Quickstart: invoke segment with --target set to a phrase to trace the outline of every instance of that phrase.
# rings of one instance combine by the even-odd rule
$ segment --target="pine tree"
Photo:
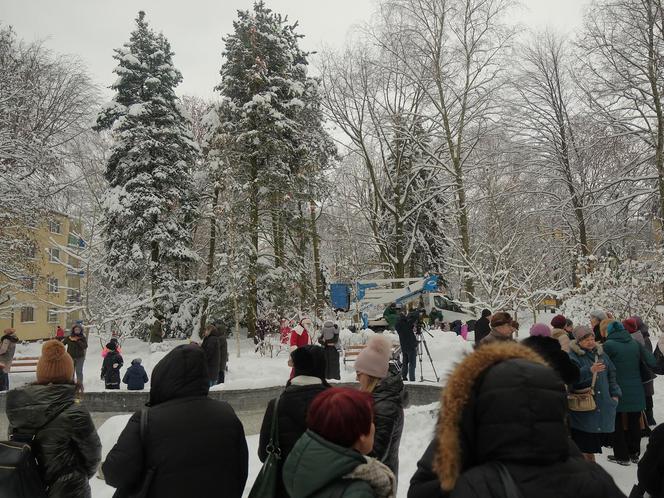
[[[106,262],[110,279],[118,286],[132,285],[139,291],[143,291],[143,284],[149,282],[154,315],[164,314],[162,297],[171,292],[181,277],[185,264],[197,257],[191,249],[191,237],[189,227],[196,215],[191,168],[197,155],[197,147],[192,138],[190,126],[180,109],[180,103],[173,89],[183,80],[181,74],[173,65],[173,53],[167,39],[150,28],[145,19],[145,13],[140,11],[136,20],[136,28],[122,48],[115,50],[117,80],[111,87],[117,94],[98,116],[96,130],[111,129],[114,145],[106,167],[105,175],[110,187],[105,206],[105,241],[107,253]]]
[[[256,2],[252,11],[238,11],[238,18],[234,23],[234,32],[225,38],[225,61],[221,69],[221,82],[217,88],[223,99],[218,111],[219,123],[216,142],[225,144],[224,154],[232,168],[229,180],[237,184],[233,191],[244,194],[244,219],[236,221],[243,239],[236,243],[249,252],[246,272],[247,290],[247,308],[246,319],[250,335],[253,333],[259,305],[259,286],[262,280],[273,280],[277,274],[281,281],[299,278],[283,269],[289,267],[286,260],[286,232],[291,215],[283,209],[293,207],[293,193],[296,186],[296,178],[308,175],[312,168],[303,168],[297,156],[304,150],[313,150],[305,142],[305,127],[308,96],[312,82],[306,77],[307,54],[299,49],[295,25],[291,25],[279,15],[266,8],[263,2]],[[261,238],[266,231],[260,228],[269,220],[272,226],[272,242]],[[273,257],[263,257],[266,245],[274,248]],[[308,206],[309,198],[299,199],[300,204]]]

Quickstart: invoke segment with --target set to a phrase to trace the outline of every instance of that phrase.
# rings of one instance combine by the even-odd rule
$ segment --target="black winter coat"
[[[306,430],[306,416],[309,405],[317,395],[329,387],[320,383],[318,384],[300,386],[294,385],[288,385],[280,397],[278,409],[279,415],[278,422],[279,444],[281,455],[279,472],[281,476],[281,467],[295,444]],[[261,462],[265,461],[267,457],[266,448],[270,438],[271,425],[274,414],[274,408],[275,400],[273,399],[268,404],[261,427],[258,452]],[[287,498],[288,496],[281,478],[278,480],[277,498]]]
[[[215,329],[213,329],[211,333],[203,339],[201,346],[205,353],[208,376],[209,380],[212,381],[217,382],[218,376],[220,369],[221,359],[220,342],[219,340],[221,332]]]
[[[371,456],[375,457],[390,468],[398,478],[400,440],[403,432],[404,416],[404,407],[407,403],[407,396],[401,374],[390,370],[390,374],[377,385],[372,394],[374,402],[374,419],[375,429],[374,444]]]
[[[64,339],[63,344],[67,347],[67,351],[70,356],[74,359],[85,358],[88,345],[87,339],[84,334],[78,335],[72,335]],[[77,340],[72,340],[72,337],[77,337]]]
[[[127,385],[128,390],[143,390],[147,381],[148,383],[148,376],[144,368],[140,363],[136,363],[132,362],[131,366],[127,369],[123,378],[123,382]]]
[[[560,376],[565,384],[570,385],[579,381],[580,373],[579,368],[562,349],[559,341],[551,337],[535,336],[530,336],[522,341],[523,344],[537,352]]]
[[[640,485],[654,498],[664,498],[664,424],[659,424],[652,432],[645,452],[638,465],[638,480]]]
[[[401,349],[404,350],[411,350],[417,348],[417,340],[414,331],[415,321],[418,317],[411,313],[407,315],[401,313],[398,318],[396,324],[396,330],[399,337]]]
[[[567,410],[565,389],[560,379],[550,368],[522,359],[513,359],[499,363],[480,374],[476,381],[467,383],[471,398],[464,407],[459,424],[459,462],[460,473],[452,492],[442,492],[437,475],[432,471],[434,456],[438,452],[451,458],[456,458],[455,450],[439,449],[437,438],[427,448],[411,481],[408,498],[507,498],[493,462],[501,462],[506,466],[524,498],[625,498],[610,475],[597,464],[585,461],[578,449],[567,435],[565,416]]]
[[[174,349],[155,366],[152,375],[147,432],[143,443],[140,436],[140,411],[133,415],[106,459],[103,469],[107,484],[122,490],[130,490],[141,482],[147,468],[154,468],[156,473],[147,496],[153,498],[179,498],[187,496],[202,498],[224,497],[241,498],[245,486],[248,470],[248,452],[243,426],[229,404],[208,398],[209,383],[204,351],[196,345],[184,345]]]
[[[59,384],[40,385],[32,384],[10,391],[7,395],[6,410],[11,430],[23,434],[30,434],[36,432],[36,442],[34,446],[42,475],[48,488],[48,497],[53,498],[86,498],[91,496],[88,480],[93,476],[101,459],[101,444],[90,415],[75,399],[75,386]]]
[[[120,369],[123,365],[123,357],[116,351],[111,351],[107,352],[102,364],[101,373],[101,377],[105,382],[106,387],[120,387]]]
[[[487,317],[480,317],[475,324],[474,336],[475,346],[479,345],[480,341],[489,334],[491,330],[490,323]]]

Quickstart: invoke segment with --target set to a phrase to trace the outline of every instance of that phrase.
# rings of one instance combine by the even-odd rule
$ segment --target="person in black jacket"
[[[645,452],[638,464],[638,484],[630,495],[630,498],[637,496],[643,496],[645,491],[654,498],[660,498],[664,497],[664,424],[660,424],[652,432]]]
[[[108,351],[103,361],[101,371],[101,379],[104,380],[106,389],[120,389],[120,369],[123,365],[123,358],[117,351],[117,342],[111,341],[106,346]]]
[[[123,383],[127,384],[127,390],[144,390],[145,384],[149,379],[144,367],[141,365],[142,361],[139,357],[131,361],[131,366],[127,370],[123,378]]]
[[[463,359],[450,375],[442,395],[441,412],[434,440],[426,450],[411,481],[408,498],[430,498],[452,496],[456,498],[507,498],[515,495],[506,493],[499,471],[500,465],[512,476],[519,496],[545,498],[625,498],[608,473],[597,464],[586,461],[568,436],[565,420],[567,413],[566,389],[560,378],[539,355],[529,348],[515,342],[497,342],[483,345]]]
[[[297,441],[306,430],[306,416],[309,405],[318,394],[330,387],[325,379],[326,363],[325,354],[322,348],[312,345],[296,348],[290,355],[294,370],[294,377],[288,381],[286,388],[279,399],[278,410],[278,443],[281,453],[279,475],[281,476],[281,466]],[[272,399],[268,404],[261,427],[258,451],[259,458],[263,463],[268,456],[267,449],[270,438],[271,426],[274,415],[274,407],[276,400]],[[277,487],[277,498],[288,498],[287,493],[280,476]]]
[[[241,498],[248,474],[248,449],[242,424],[229,404],[208,398],[209,380],[204,350],[196,344],[177,346],[157,364],[152,373],[147,425],[143,440],[140,433],[141,411],[134,413],[108,455],[102,467],[107,485],[119,488],[118,497],[140,486],[148,469],[155,469],[154,478],[147,494],[149,498],[178,498],[189,496],[200,498],[215,498],[221,495],[231,498]]]
[[[490,319],[492,312],[487,309],[483,309],[481,313],[481,317],[475,322],[474,334],[474,340],[476,348],[480,344],[481,340],[489,334],[491,330]]]
[[[209,382],[210,387],[218,383],[219,372],[221,360],[220,333],[215,326],[209,324],[206,328],[203,340],[201,346],[205,353]]]
[[[374,418],[375,430],[373,451],[368,455],[379,460],[390,468],[396,477],[398,476],[399,460],[399,450],[404,421],[404,410],[407,400],[404,383],[397,369],[391,368],[390,361],[392,344],[385,336],[375,335],[368,342],[366,346],[357,357],[355,367],[361,390],[371,393],[374,401]]]
[[[402,371],[403,380],[415,381],[415,374],[417,363],[417,339],[415,333],[420,317],[420,310],[412,310],[407,314],[401,313],[398,318],[396,324],[396,330],[399,337],[400,345],[402,356]]]
[[[547,362],[560,376],[565,384],[569,385],[579,381],[580,372],[579,368],[562,349],[559,341],[551,337],[551,329],[545,324],[537,323],[532,326],[530,330],[530,336],[522,341],[523,344],[532,349],[544,358]]]
[[[48,490],[48,498],[89,498],[91,494],[89,480],[94,474],[101,459],[101,443],[89,413],[75,398],[81,387],[73,384],[74,362],[60,341],[51,340],[44,343],[36,371],[37,382],[8,392],[6,404],[6,411],[10,426],[10,432],[17,441],[30,441],[35,436],[32,448],[39,463],[40,473]]]

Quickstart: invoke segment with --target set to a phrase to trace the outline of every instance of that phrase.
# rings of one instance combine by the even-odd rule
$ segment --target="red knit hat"
[[[565,316],[564,316],[560,314],[554,316],[552,320],[551,321],[551,325],[553,328],[560,329],[564,329],[564,328],[566,324],[566,320]]]
[[[633,318],[629,318],[624,320],[623,321],[622,323],[624,327],[631,335],[637,332],[638,330],[638,322]]]

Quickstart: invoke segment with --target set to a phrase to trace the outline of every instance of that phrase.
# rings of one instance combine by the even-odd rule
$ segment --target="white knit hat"
[[[392,346],[390,341],[386,337],[379,335],[375,335],[371,337],[366,346],[358,355],[355,364],[356,372],[365,374],[382,379],[387,377]]]

